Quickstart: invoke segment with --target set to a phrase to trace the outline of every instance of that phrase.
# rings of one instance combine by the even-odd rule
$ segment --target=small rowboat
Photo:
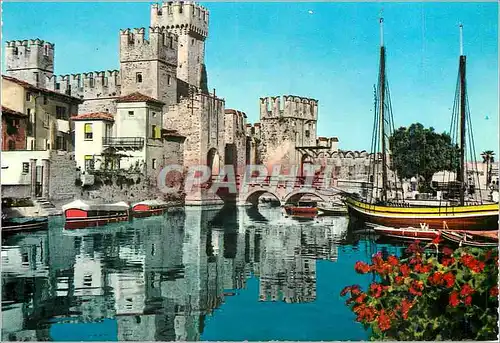
[[[439,230],[432,229],[431,230],[427,224],[420,223],[420,228],[409,227],[405,228],[397,228],[374,225],[372,225],[375,232],[380,235],[397,238],[404,239],[419,240],[426,241],[430,241],[434,239],[440,235]]]
[[[447,240],[451,242],[459,244],[459,246],[466,245],[466,246],[485,247],[489,247],[498,246],[498,231],[475,232],[465,231],[458,231],[442,230],[442,237]]]
[[[308,216],[312,215],[314,216],[318,214],[317,202],[311,201],[304,201],[300,202],[296,205],[287,205],[284,207],[287,214],[288,215],[292,216],[293,215],[308,215]]]
[[[100,226],[115,222],[126,221],[130,220],[130,205],[124,202],[120,202],[112,204],[102,203],[95,203],[88,201],[76,200],[61,207],[65,217],[65,229],[73,229],[89,227]]]

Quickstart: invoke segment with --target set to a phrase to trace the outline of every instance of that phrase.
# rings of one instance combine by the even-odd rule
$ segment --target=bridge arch
[[[321,199],[321,201],[327,201],[326,197],[314,190],[298,190],[292,192],[285,196],[283,203],[286,204],[292,202],[298,202],[303,196],[308,195],[312,195],[317,197]]]
[[[266,189],[256,189],[258,190],[253,190],[246,195],[245,198],[245,203],[249,203],[253,205],[258,205],[259,198],[266,193],[272,195],[280,204],[281,206],[281,200],[279,196],[272,192]]]

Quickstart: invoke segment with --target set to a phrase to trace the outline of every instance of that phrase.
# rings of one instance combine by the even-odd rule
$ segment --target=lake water
[[[286,217],[280,208],[229,208],[215,209],[187,208],[159,217],[136,219],[129,223],[118,223],[99,228],[72,230],[63,230],[63,218],[52,218],[48,231],[7,236],[2,240],[2,340],[107,341],[138,340],[142,341],[253,340],[366,340],[368,335],[345,304],[339,293],[344,286],[352,284],[369,285],[372,275],[358,275],[353,268],[357,260],[369,261],[372,254],[381,250],[399,254],[401,248],[393,245],[381,245],[352,234],[347,217],[325,217],[304,221]]]

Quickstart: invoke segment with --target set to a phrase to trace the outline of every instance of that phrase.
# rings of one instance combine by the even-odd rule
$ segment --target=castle
[[[81,101],[69,124],[73,132],[75,159],[83,173],[91,174],[94,169],[142,167],[153,178],[164,164],[181,163],[186,166],[204,164],[217,171],[217,166],[232,164],[239,174],[247,164],[280,164],[297,165],[311,164],[334,165],[334,178],[356,179],[367,175],[369,157],[367,152],[343,152],[338,149],[338,138],[317,137],[318,100],[290,95],[260,98],[260,123],[248,124],[246,114],[236,109],[225,109],[225,101],[208,88],[205,64],[205,44],[209,30],[209,13],[207,9],[192,2],[177,1],[151,5],[150,28],[122,29],[119,33],[120,51],[119,69],[68,75],[54,75],[54,44],[37,39],[28,41],[11,41],[6,43],[6,73],[9,77],[26,82],[40,89],[63,94]],[[172,155],[172,149],[177,151],[176,158],[170,159],[165,156]]]

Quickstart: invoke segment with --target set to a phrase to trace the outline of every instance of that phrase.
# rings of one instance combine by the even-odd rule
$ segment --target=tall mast
[[[380,18],[380,53],[379,87],[380,92],[379,107],[379,112],[381,141],[382,159],[382,201],[387,201],[387,168],[385,132],[385,76],[385,50],[383,38],[383,18]]]
[[[459,181],[460,187],[460,205],[463,206],[465,202],[464,190],[465,176],[465,146],[466,124],[466,57],[463,53],[463,27],[460,23],[460,51],[459,66],[460,88],[460,161],[458,169],[457,181]]]

